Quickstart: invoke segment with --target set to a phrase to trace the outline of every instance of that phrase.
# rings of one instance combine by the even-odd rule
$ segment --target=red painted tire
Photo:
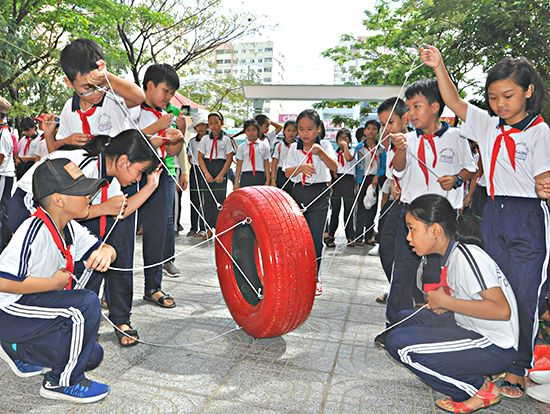
[[[250,224],[240,225],[218,237],[215,248],[218,276],[223,296],[228,308],[236,322],[248,334],[256,339],[279,336],[295,330],[308,318],[314,301],[317,272],[314,245],[308,225],[297,204],[286,192],[274,187],[262,186],[254,186],[236,190],[227,197],[219,214],[216,226],[216,234],[221,233],[248,218],[252,219]],[[261,288],[262,300],[258,296],[243,277],[238,267],[243,271],[258,292]],[[235,266],[228,253],[229,251],[239,266]]]

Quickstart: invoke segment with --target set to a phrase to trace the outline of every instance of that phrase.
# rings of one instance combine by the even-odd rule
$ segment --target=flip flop
[[[137,345],[139,342],[136,340],[140,338],[139,337],[137,330],[133,329],[130,324],[126,324],[131,328],[121,332],[117,329],[115,329],[115,333],[118,339],[119,343],[120,346],[125,347],[131,347]],[[134,341],[126,344],[122,343],[122,338],[126,336],[128,336],[133,337]]]
[[[506,380],[504,380],[501,385],[500,387],[500,391],[501,395],[508,398],[515,399],[519,398],[523,396],[525,392],[525,389],[519,383],[513,384],[510,382]],[[503,387],[510,388],[514,388],[522,392],[520,395],[511,395],[507,393],[502,390]]]
[[[147,301],[151,302],[157,305],[158,306],[165,308],[172,308],[176,307],[176,304],[174,300],[170,295],[166,294],[159,289],[152,289],[154,290],[146,291],[144,294],[143,299]],[[157,299],[154,299],[153,296],[156,292],[160,291],[164,294],[163,295]],[[166,305],[164,302],[169,299],[172,299],[173,301],[172,305]]]

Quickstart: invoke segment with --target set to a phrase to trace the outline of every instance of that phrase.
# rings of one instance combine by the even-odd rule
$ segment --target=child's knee
[[[87,363],[85,371],[89,371],[95,369],[101,362],[103,358],[104,353],[103,349],[100,344],[96,341],[94,340],[95,342],[89,358]]]

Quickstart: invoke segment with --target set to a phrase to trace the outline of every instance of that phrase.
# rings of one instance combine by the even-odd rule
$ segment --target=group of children
[[[423,63],[435,69],[436,79],[422,79],[408,87],[404,101],[396,97],[386,100],[378,107],[379,122],[372,120],[356,133],[359,144],[353,148],[351,130],[338,130],[336,151],[324,135],[323,123],[315,110],[305,110],[282,127],[262,115],[244,122],[245,141],[238,146],[224,131],[221,113],[196,114],[188,130],[196,133],[187,146],[189,177],[183,164],[179,188],[190,185],[192,210],[190,235],[212,237],[220,207],[226,197],[228,174],[236,157],[235,189],[255,185],[273,185],[288,191],[302,210],[312,234],[318,269],[317,295],[322,293],[321,267],[324,245],[332,247],[343,202],[347,245],[374,244],[373,225],[380,191],[383,195],[378,240],[381,263],[390,283],[390,293],[378,299],[387,304],[388,331],[376,339],[390,354],[434,388],[451,396],[435,403],[449,412],[469,412],[498,403],[501,395],[516,399],[523,394],[527,369],[531,368],[538,321],[547,290],[550,175],[550,130],[539,114],[546,93],[531,63],[524,59],[504,59],[490,71],[484,92],[489,113],[461,100],[435,47],[421,49]],[[46,373],[40,393],[45,397],[76,402],[95,402],[109,394],[109,386],[86,380],[84,373],[101,363],[103,348],[95,341],[99,323],[99,287],[104,280],[106,304],[121,346],[134,346],[140,336],[130,323],[133,292],[133,273],[109,268],[132,269],[136,231],[142,228],[145,271],[144,299],[167,309],[177,306],[173,298],[161,289],[164,261],[173,276],[174,234],[174,197],[177,178],[163,167],[160,162],[182,153],[185,118],[165,113],[180,81],[170,65],[154,64],[146,70],[142,89],[107,72],[100,47],[88,39],[77,39],[62,50],[61,61],[68,87],[75,91],[62,110],[57,133],[54,115],[43,116],[43,138],[31,126],[18,161],[34,163],[22,174],[11,197],[16,167],[5,121],[10,102],[0,98],[0,242],[0,356],[18,376],[26,377]],[[487,199],[481,224],[458,213],[465,205],[464,182],[486,175],[477,171],[482,161],[489,172],[486,181]],[[25,156],[37,137],[49,151],[39,163]],[[459,130],[439,120],[446,104],[464,122]],[[480,160],[476,161],[466,138],[478,142]],[[491,380],[500,373],[506,374],[499,390]],[[414,306],[427,303],[427,308],[413,314]],[[382,128],[384,132],[380,144],[375,140]],[[284,140],[275,140],[282,128]]]

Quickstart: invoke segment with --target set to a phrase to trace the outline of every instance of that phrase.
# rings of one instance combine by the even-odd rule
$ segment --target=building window
[[[225,59],[223,63],[231,63],[231,60],[229,59]]]
[[[266,63],[272,62],[272,58],[265,58],[264,61]]]
[[[224,60],[222,59],[218,59],[217,61],[216,59],[216,64],[223,64],[224,62]]]
[[[273,52],[273,48],[265,48],[265,52]]]
[[[216,72],[216,74],[222,74],[223,72],[223,70],[219,69],[217,69]]]
[[[224,69],[224,73],[229,73],[232,71],[229,69]]]
[[[258,59],[258,61],[257,59],[258,63],[262,63],[262,59]]]
[[[272,72],[272,68],[266,68],[265,67],[264,72]]]
[[[270,78],[266,78],[265,77],[264,82],[268,83],[269,81],[269,83],[273,80]]]

